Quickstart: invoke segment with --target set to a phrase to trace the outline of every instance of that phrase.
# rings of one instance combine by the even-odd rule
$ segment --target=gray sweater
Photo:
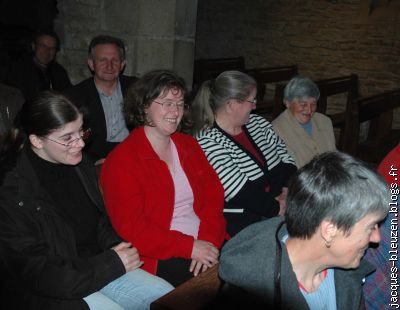
[[[274,273],[276,261],[276,248],[275,233],[282,219],[277,217],[272,219],[266,220],[249,226],[243,230],[224,245],[221,254],[219,272],[220,277],[225,281],[229,283],[242,288],[249,292],[261,297],[268,304],[272,304],[274,296]],[[363,278],[375,269],[365,261],[363,259],[358,269],[352,270],[335,269],[335,281],[337,310],[364,309],[364,304],[362,294],[362,284]],[[282,246],[281,273],[281,278],[280,283],[281,291],[282,309],[310,310],[298,286],[298,282],[294,272],[285,246]],[[279,240],[287,233],[285,223],[278,232]]]

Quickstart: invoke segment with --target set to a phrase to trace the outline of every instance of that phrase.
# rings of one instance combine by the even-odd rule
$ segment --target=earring
[[[325,244],[326,248],[330,248],[331,246],[331,241],[326,241],[325,239]]]
[[[148,118],[150,117],[146,117],[146,121],[148,126],[153,127],[154,125],[151,119]]]

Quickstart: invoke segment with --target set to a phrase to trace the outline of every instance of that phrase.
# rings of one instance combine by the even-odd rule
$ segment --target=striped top
[[[265,159],[265,167],[263,168],[253,156],[237,143],[226,133],[216,125],[214,127],[203,130],[197,134],[196,138],[206,155],[210,163],[216,171],[220,179],[225,191],[225,199],[227,202],[234,197],[241,189],[248,180],[253,181],[263,176],[265,170],[270,170],[277,166],[281,163],[294,164],[293,160],[287,152],[285,144],[274,131],[272,125],[262,117],[251,113],[249,121],[245,126],[245,129],[254,143],[255,148],[261,152]]]

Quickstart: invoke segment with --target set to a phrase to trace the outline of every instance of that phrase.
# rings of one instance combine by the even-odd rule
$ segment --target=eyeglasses
[[[91,135],[91,129],[89,128],[90,129],[82,130],[79,133],[79,137],[70,139],[70,140],[65,143],[60,142],[49,138],[47,137],[41,137],[43,138],[63,146],[69,149],[70,148],[71,148],[80,140],[87,140]]]
[[[257,103],[257,99],[255,98],[251,100],[245,100],[245,101],[253,104],[254,105],[258,104]]]
[[[153,102],[154,102],[161,105],[164,110],[165,111],[170,112],[168,111],[172,111],[176,109],[179,111],[183,111],[187,106],[184,102],[172,102],[174,101],[159,102],[154,100]]]

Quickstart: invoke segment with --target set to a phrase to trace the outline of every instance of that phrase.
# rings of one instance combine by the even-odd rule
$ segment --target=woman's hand
[[[131,243],[126,242],[122,242],[112,248],[117,254],[121,260],[127,272],[131,271],[138,268],[143,265],[143,263],[140,259],[139,254],[136,248],[132,247]]]
[[[194,276],[196,276],[200,273],[206,271],[208,268],[208,266],[197,261],[193,259],[192,260],[189,271],[192,272],[193,272]]]
[[[204,271],[208,268],[218,263],[219,250],[211,243],[206,241],[200,240],[195,240],[194,243],[191,258],[192,258],[192,262],[190,266],[190,272],[193,272],[196,277],[200,272],[200,270]]]

